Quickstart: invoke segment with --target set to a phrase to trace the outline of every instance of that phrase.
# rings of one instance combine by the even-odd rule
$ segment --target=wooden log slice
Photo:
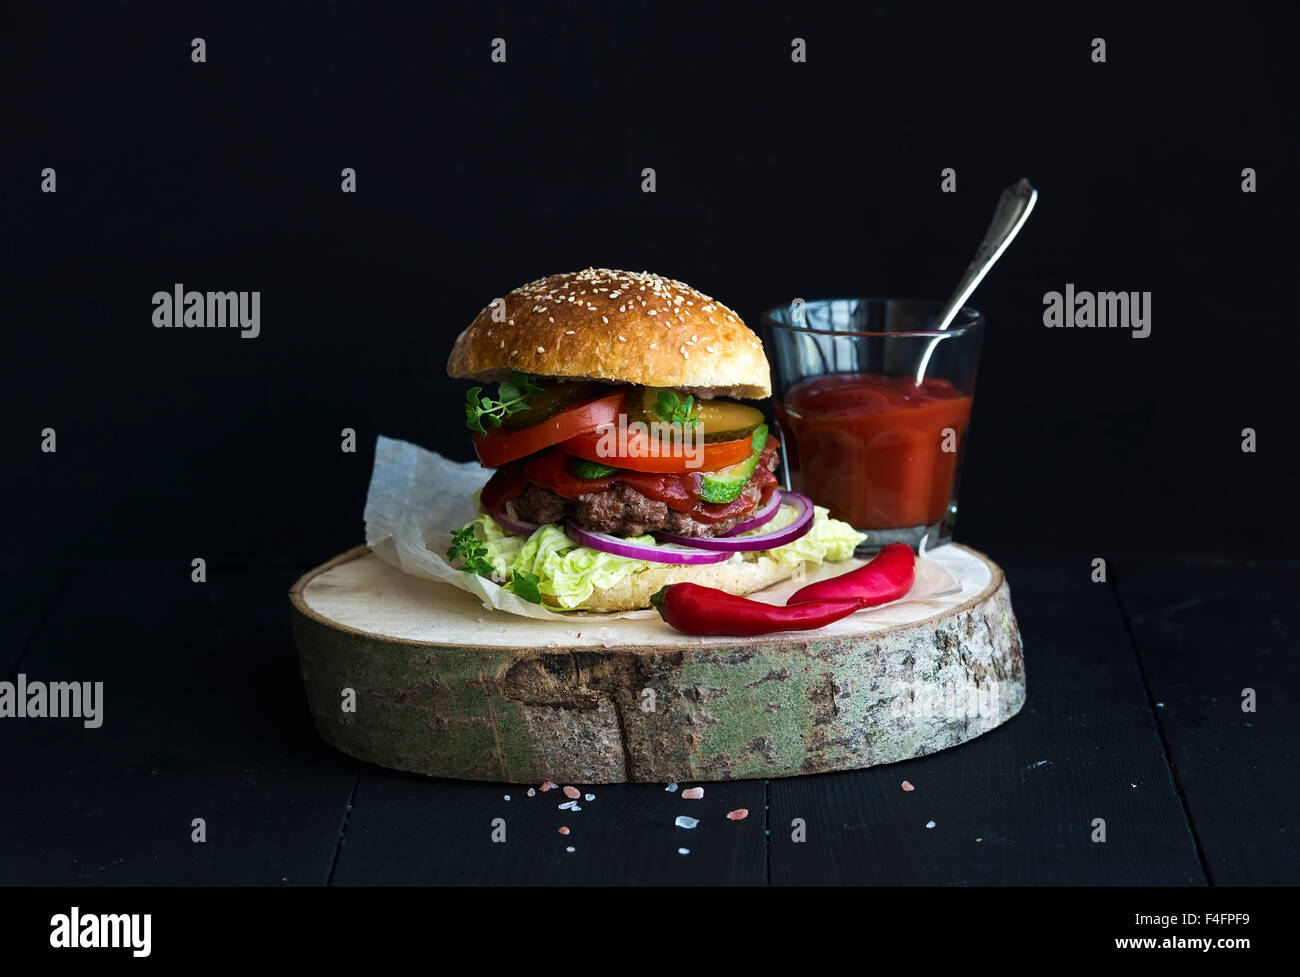
[[[1010,719],[1024,703],[1025,680],[1020,637],[1002,570],[977,552],[955,545],[936,551],[965,588],[948,609],[918,608],[914,620],[882,625],[863,612],[816,632],[789,632],[752,639],[687,637],[655,619],[551,623],[485,610],[476,598],[454,588],[400,573],[361,546],[304,575],[290,591],[294,631],[313,721],[326,741],[353,757],[391,768],[442,777],[515,783],[554,781],[580,783],[700,781],[776,777],[867,767],[931,753],[969,740]],[[347,688],[355,692],[355,711],[344,710]]]

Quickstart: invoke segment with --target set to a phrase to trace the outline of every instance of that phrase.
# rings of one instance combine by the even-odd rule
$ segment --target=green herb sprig
[[[453,561],[459,558],[463,561],[462,570],[480,575],[491,575],[495,570],[487,558],[488,549],[485,543],[477,537],[474,526],[469,524],[453,532],[453,542],[447,553],[447,559]]]
[[[450,561],[460,559],[462,563],[461,570],[483,576],[493,576],[494,568],[487,558],[488,549],[485,543],[478,538],[473,524],[469,524],[453,532],[453,543],[446,553]],[[521,598],[532,603],[541,604],[540,580],[537,574],[513,571],[506,588]]]
[[[655,414],[660,420],[670,423],[680,423],[684,426],[688,425],[695,428],[700,422],[697,413],[694,409],[694,395],[688,395],[683,403],[675,392],[666,390],[660,392],[653,410]]]
[[[545,390],[534,382],[532,377],[519,371],[511,370],[508,380],[500,381],[496,399],[481,395],[482,387],[472,387],[467,392],[466,412],[467,428],[485,435],[484,419],[495,427],[500,427],[504,419],[528,408],[527,399],[545,394]]]

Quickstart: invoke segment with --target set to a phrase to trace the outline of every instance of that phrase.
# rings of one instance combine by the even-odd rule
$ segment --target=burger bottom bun
[[[631,574],[612,587],[596,590],[582,608],[592,611],[624,611],[651,607],[650,597],[667,584],[686,582],[717,588],[736,595],[749,594],[791,577],[799,565],[782,563],[763,555],[753,562],[733,563],[728,562],[706,565],[669,565],[655,567]]]

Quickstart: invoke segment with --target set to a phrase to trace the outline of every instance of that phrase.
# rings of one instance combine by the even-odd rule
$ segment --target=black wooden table
[[[1298,798],[1297,728],[1300,565],[1179,565],[1111,560],[1108,582],[1093,583],[1088,562],[1004,561],[1027,650],[1028,703],[1018,718],[969,744],[920,759],[871,770],[779,780],[706,784],[703,800],[687,800],[659,785],[582,785],[581,812],[561,811],[559,790],[527,797],[527,787],[425,780],[360,764],[324,746],[310,726],[289,629],[286,590],[306,565],[213,566],[205,584],[191,583],[189,566],[112,566],[0,577],[0,661],[7,680],[104,681],[104,722],[97,730],[72,719],[0,720],[0,884],[361,884],[1076,884],[1197,885],[1300,882],[1300,831],[1289,819]],[[694,830],[674,826],[680,813],[700,819]],[[191,840],[196,817],[206,824],[206,842]],[[503,818],[506,842],[493,842],[494,820]],[[1247,688],[1253,690],[1255,712],[1242,711]],[[744,821],[724,817],[737,807],[750,810]],[[791,838],[800,820],[807,840]]]

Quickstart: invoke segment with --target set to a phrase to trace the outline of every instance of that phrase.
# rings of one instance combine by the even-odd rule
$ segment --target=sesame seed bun
[[[523,286],[488,305],[458,337],[447,363],[447,373],[454,378],[501,379],[512,369],[539,376],[684,389],[701,396],[722,396],[760,399],[771,395],[770,370],[761,342],[733,310],[681,282],[649,273],[590,268],[583,271],[553,275]]]

